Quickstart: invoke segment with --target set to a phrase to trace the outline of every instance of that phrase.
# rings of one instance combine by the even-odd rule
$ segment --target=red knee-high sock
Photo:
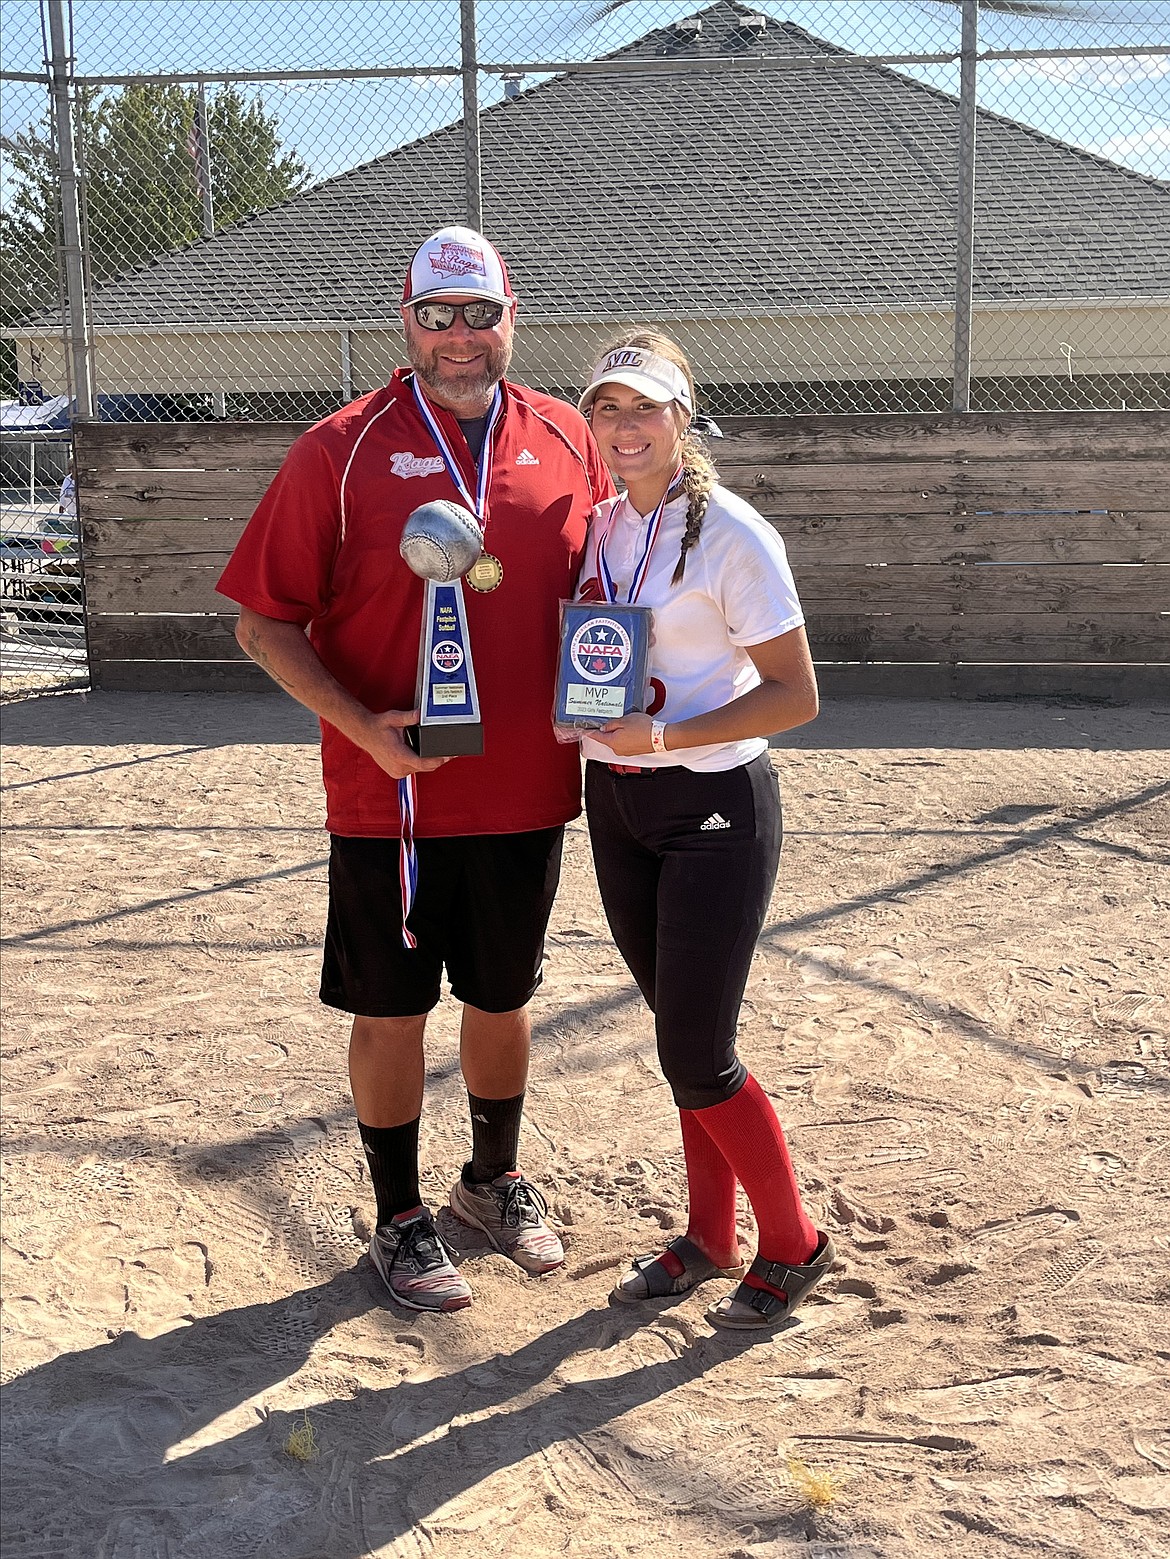
[[[695,1113],[694,1118],[700,1122],[746,1191],[759,1227],[759,1253],[767,1260],[798,1266],[809,1261],[818,1246],[818,1234],[804,1210],[782,1130],[772,1105],[750,1073],[744,1085],[731,1099]]]
[[[689,1217],[687,1236],[721,1264],[734,1265],[739,1261],[736,1227],[736,1176],[713,1139],[703,1128],[700,1115],[692,1111],[680,1110],[680,1117],[688,1183]]]

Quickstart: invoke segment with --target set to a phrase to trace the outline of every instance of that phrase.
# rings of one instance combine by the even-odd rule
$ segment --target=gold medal
[[[503,569],[499,559],[485,551],[480,556],[468,572],[466,577],[470,586],[479,593],[491,593],[502,583]]]

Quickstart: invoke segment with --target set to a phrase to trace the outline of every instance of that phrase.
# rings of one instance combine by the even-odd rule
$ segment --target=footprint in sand
[[[1122,1477],[1114,1479],[1109,1483],[1109,1491],[1113,1498],[1136,1512],[1149,1513],[1170,1510],[1170,1476],[1163,1475]]]
[[[1044,1371],[1035,1370],[945,1387],[931,1388],[894,1394],[883,1399],[883,1406],[911,1418],[934,1424],[1000,1422],[1025,1403]]]
[[[701,1391],[701,1406],[689,1406],[677,1411],[669,1428],[653,1421],[648,1408],[634,1409],[617,1425],[603,1427],[581,1436],[577,1442],[554,1446],[543,1452],[546,1476],[562,1506],[588,1520],[591,1513],[604,1509],[609,1532],[626,1512],[643,1522],[648,1506],[743,1526],[777,1519],[775,1468],[770,1458],[761,1458],[758,1432],[746,1432],[721,1417],[715,1392]],[[580,1551],[612,1552],[606,1544]]]
[[[128,1315],[132,1318],[134,1329],[145,1335],[190,1314],[198,1296],[208,1285],[213,1270],[206,1248],[198,1242],[188,1241],[174,1246],[162,1245],[143,1248],[124,1265],[122,1275],[126,1286]]]
[[[1155,1080],[1147,1067],[1140,1062],[1125,1060],[1114,1060],[1101,1065],[1097,1074],[1100,1091],[1116,1099],[1138,1102],[1155,1102]]]
[[[1106,1247],[1099,1241],[1088,1239],[1083,1241],[1074,1249],[1058,1256],[1045,1270],[1041,1279],[1042,1285],[1052,1290],[1059,1291],[1070,1287],[1076,1279],[1104,1255]]]
[[[637,1325],[632,1319],[628,1324],[623,1318],[603,1323],[596,1341],[576,1352],[557,1367],[554,1375],[558,1380],[575,1385],[587,1385],[630,1375],[649,1366],[680,1360],[696,1340],[696,1332],[686,1317],[662,1315],[648,1324]]]
[[[63,1464],[92,1476],[98,1468],[103,1476],[152,1475],[160,1465],[167,1447],[179,1440],[190,1414],[178,1399],[166,1393],[141,1389],[141,1383],[128,1379],[126,1393],[105,1389],[99,1402],[80,1405],[72,1413],[57,1441],[58,1456]]]
[[[188,1195],[185,1221],[188,1233],[207,1247],[213,1265],[233,1265],[242,1258],[258,1256],[273,1240],[273,1223],[267,1210],[236,1197],[219,1196],[213,1201],[207,1201]]]
[[[971,1231],[967,1237],[969,1243],[976,1246],[1006,1243],[1020,1249],[1043,1237],[1059,1233],[1071,1224],[1080,1223],[1080,1214],[1074,1210],[1047,1206],[982,1225]]]
[[[999,1478],[984,1482],[951,1479],[940,1475],[932,1475],[931,1482],[939,1489],[975,1495],[998,1501],[1010,1502],[1046,1499],[1064,1500],[1093,1493],[1100,1488],[1100,1479],[1096,1477],[1071,1478],[1065,1471],[1054,1468],[1026,1472],[1015,1477]]]
[[[1124,1161],[1115,1155],[1105,1151],[1084,1154],[1080,1160],[1080,1166],[1092,1176],[1106,1182],[1124,1170],[1125,1166]]]
[[[1078,1371],[1092,1380],[1098,1380],[1120,1389],[1131,1389],[1154,1383],[1159,1377],[1158,1372],[1139,1365],[1127,1363],[1102,1354],[1090,1353],[1081,1354],[1069,1353],[1068,1362],[1073,1371]],[[1170,1458],[1170,1430],[1164,1433],[1168,1456]],[[1167,1459],[1167,1470],[1170,1470],[1170,1459]]]
[[[1135,1451],[1144,1458],[1163,1470],[1170,1471],[1170,1429],[1134,1431],[1132,1440]]]

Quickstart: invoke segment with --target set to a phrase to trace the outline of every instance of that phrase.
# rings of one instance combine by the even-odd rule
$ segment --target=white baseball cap
[[[491,243],[481,234],[469,228],[449,225],[428,237],[415,252],[406,276],[402,299],[404,307],[427,299],[472,295],[504,304],[513,302],[513,295],[503,258]]]
[[[644,348],[632,346],[612,349],[595,367],[589,384],[579,400],[579,409],[584,413],[592,403],[599,388],[606,383],[620,383],[661,404],[677,400],[689,414],[694,412],[693,400],[687,377],[675,363]]]

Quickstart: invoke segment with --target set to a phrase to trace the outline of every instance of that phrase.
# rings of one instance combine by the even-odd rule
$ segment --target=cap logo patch
[[[605,360],[603,366],[602,372],[610,372],[620,368],[639,368],[644,366],[644,356],[640,351],[628,349],[620,349],[610,353]]]
[[[430,253],[429,260],[432,271],[441,276],[461,276],[473,274],[487,276],[485,258],[481,251],[461,243],[445,240],[437,253]]]

